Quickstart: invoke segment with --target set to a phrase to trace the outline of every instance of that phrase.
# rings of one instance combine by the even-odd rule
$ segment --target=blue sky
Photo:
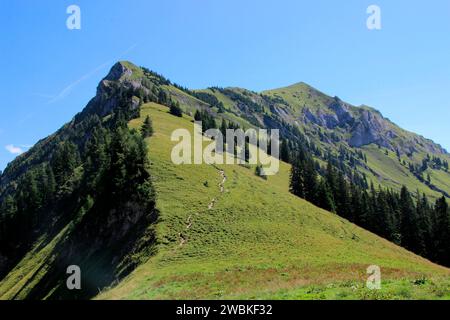
[[[202,88],[210,86],[242,86],[257,91],[284,86],[301,81],[307,82],[322,91],[357,105],[366,104],[377,108],[386,116],[404,128],[416,132],[434,140],[450,150],[449,118],[450,102],[448,95],[450,87],[450,6],[449,0],[415,1],[317,0],[313,1],[285,0],[179,0],[175,1],[115,0],[57,0],[2,0],[0,6],[0,71],[0,170],[18,153],[55,131],[82,109],[94,94],[98,83],[116,60],[128,60],[156,71],[189,88]],[[371,30],[366,28],[367,6],[375,4],[381,8],[382,30]],[[66,28],[67,7],[74,4],[81,8],[81,30],[70,30]]]

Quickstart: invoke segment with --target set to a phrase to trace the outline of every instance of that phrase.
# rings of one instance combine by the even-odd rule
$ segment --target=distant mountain
[[[420,152],[427,152],[435,154],[446,154],[446,151],[440,146],[431,141],[412,133],[405,131],[387,119],[382,116],[380,112],[372,108],[365,106],[356,107],[344,102],[337,97],[332,98],[309,86],[303,83],[299,83],[285,88],[270,90],[262,93],[280,99],[280,103],[276,107],[284,109],[289,116],[297,121],[301,121],[302,125],[318,126],[330,130],[342,131],[342,137],[351,147],[360,147],[374,143],[395,152],[398,150],[401,154],[409,155]],[[286,120],[290,120],[287,115]]]

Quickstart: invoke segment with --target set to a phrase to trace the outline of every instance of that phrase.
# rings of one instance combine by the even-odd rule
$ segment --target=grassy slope
[[[166,107],[150,104],[143,107],[140,119],[133,120],[130,125],[136,128],[140,126],[145,116],[151,115],[156,133],[149,141],[152,172],[158,193],[157,205],[162,214],[157,229],[159,248],[158,254],[142,265],[116,287],[106,290],[98,298],[116,299],[209,298],[367,298],[450,297],[448,290],[449,270],[433,264],[338,217],[291,195],[288,191],[289,166],[282,164],[280,174],[265,180],[255,176],[252,170],[236,165],[225,165],[218,167],[207,165],[173,165],[170,159],[171,148],[176,143],[170,142],[170,135],[173,130],[180,128],[192,129],[191,118],[177,118],[169,115]],[[372,264],[381,265],[384,289],[372,293],[363,288],[366,278],[365,269]],[[430,279],[422,286],[415,286],[408,280],[398,279],[416,279],[423,276]],[[227,178],[222,194],[219,186],[222,180],[219,169],[223,169]],[[208,205],[216,198],[214,207],[209,210]]]
[[[426,174],[429,173],[430,175],[432,184],[443,190],[450,190],[450,173],[445,171],[439,170],[428,169],[424,174],[425,179],[427,178]]]
[[[433,200],[434,200],[442,196],[442,194],[429,188],[428,186],[422,183],[409,171],[408,167],[400,163],[397,158],[396,154],[389,150],[389,155],[385,155],[385,149],[380,149],[374,145],[371,145],[362,147],[363,152],[367,155],[368,161],[368,166],[377,173],[377,177],[368,172],[366,172],[369,178],[376,186],[380,184],[384,186],[398,190],[404,185],[407,186],[410,191],[415,193],[418,189],[420,193],[424,193]],[[442,190],[450,190],[450,173],[440,170],[430,169],[429,169],[424,173],[424,177],[426,180],[426,174],[429,173],[432,180],[432,183]]]
[[[43,278],[48,270],[49,263],[54,258],[52,253],[59,241],[66,236],[72,225],[70,222],[61,232],[51,239],[44,236],[37,240],[33,247],[0,283],[0,300],[25,299],[34,286]]]
[[[4,279],[0,283],[0,300],[25,299],[27,295],[36,283],[44,276],[48,266],[45,262],[51,258],[51,253],[64,231],[62,233],[53,239],[50,243],[43,245],[44,239],[38,240],[34,247]]]
[[[193,115],[197,109],[199,109],[202,107],[208,107],[208,104],[192,96],[173,86],[169,86],[165,85],[167,86],[163,86],[163,88],[169,91],[172,97],[176,98],[179,102],[183,105],[185,112],[190,113]]]
[[[399,190],[403,185],[407,186],[410,191],[414,192],[418,189],[421,193],[425,193],[434,199],[442,195],[441,194],[432,190],[424,184],[420,183],[414,175],[410,173],[408,168],[402,165],[398,160],[395,154],[391,151],[389,151],[389,155],[385,155],[385,149],[380,150],[376,145],[370,145],[362,148],[368,159],[368,164],[379,176],[373,181],[376,186],[378,182],[384,186]]]

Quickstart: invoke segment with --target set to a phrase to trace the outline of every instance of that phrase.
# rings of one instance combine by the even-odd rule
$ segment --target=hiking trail
[[[222,179],[218,186],[220,191],[220,195],[222,195],[225,191],[225,182],[227,181],[227,177],[224,171],[225,170],[219,169],[216,167]],[[186,228],[184,229],[189,230],[192,226],[193,224],[192,215],[189,215],[186,222]],[[179,233],[180,242],[180,246],[182,246],[187,242],[187,238],[183,233]],[[208,210],[212,210],[217,202],[217,198],[214,197],[208,205]]]

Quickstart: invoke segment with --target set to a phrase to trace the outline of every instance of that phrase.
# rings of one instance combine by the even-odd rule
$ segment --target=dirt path
[[[227,180],[227,178],[224,171],[222,170],[220,170],[220,174],[222,178],[222,182],[219,185],[221,194],[222,193],[224,193],[225,189],[224,190],[224,185]]]
[[[183,246],[187,241],[186,237],[181,233],[179,234],[180,240],[180,246]]]
[[[226,176],[224,171],[220,169],[217,168],[222,179],[218,186],[220,191],[221,196],[225,191],[225,183],[227,180],[227,176]],[[189,216],[186,222],[186,230],[188,230],[192,227],[193,223],[192,219],[192,215],[189,215]],[[182,246],[187,242],[187,238],[183,233],[179,233],[180,242],[180,246]],[[208,205],[208,210],[212,210],[218,200],[214,197]]]
[[[193,223],[192,220],[192,215],[190,215],[187,220],[187,223],[186,230],[189,230],[191,227]]]
[[[223,170],[219,170],[219,172],[222,178],[222,180],[219,184],[220,193],[223,194],[225,190],[224,185],[227,179],[227,178],[224,171]],[[214,207],[217,200],[216,198],[213,198],[208,206],[208,210],[210,210]]]
[[[208,206],[208,210],[210,210],[214,207],[216,200],[214,197],[209,204]]]

